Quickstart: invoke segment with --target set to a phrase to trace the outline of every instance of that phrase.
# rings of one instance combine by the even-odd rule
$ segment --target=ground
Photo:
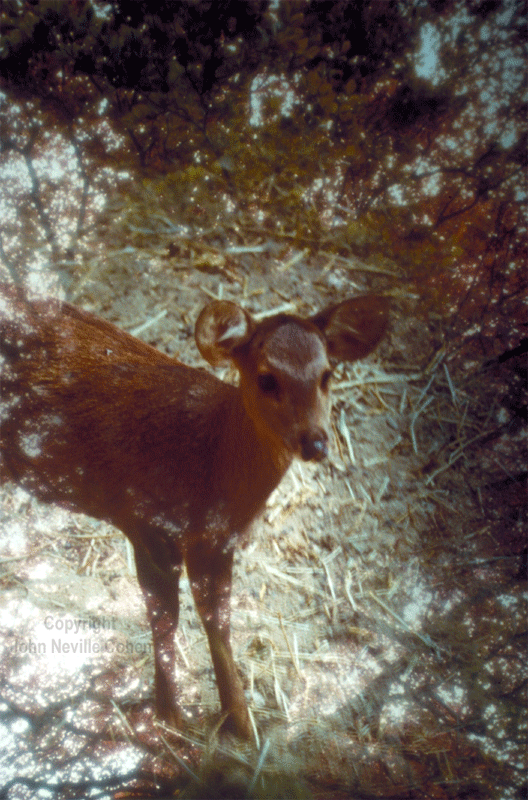
[[[369,290],[389,291],[392,305],[390,330],[381,346],[367,360],[338,368],[333,381],[335,439],[328,462],[316,465],[294,464],[236,557],[232,604],[232,644],[245,684],[255,728],[255,742],[248,747],[214,738],[219,706],[210,658],[186,580],[182,580],[178,675],[189,726],[181,735],[155,723],[151,707],[153,669],[150,635],[129,545],[116,528],[39,503],[9,483],[1,494],[0,709],[2,798],[14,798],[171,796],[200,797],[472,797],[523,798],[522,688],[527,679],[521,643],[527,608],[520,546],[513,520],[506,533],[486,504],[485,484],[501,454],[480,444],[495,427],[500,407],[482,412],[477,377],[451,375],[437,327],[414,316],[412,295],[390,288],[389,273],[323,254],[313,259],[287,250],[227,258],[220,248],[188,251],[183,243],[172,260],[155,254],[127,265],[114,264],[102,280],[85,279],[70,288],[75,301],[186,363],[203,366],[191,335],[198,312],[211,296],[236,300],[256,314],[282,307],[309,314],[334,301]]]

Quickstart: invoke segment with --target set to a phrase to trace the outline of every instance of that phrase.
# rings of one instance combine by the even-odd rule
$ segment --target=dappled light
[[[17,455],[0,451],[0,734],[0,794],[7,799],[132,797],[461,798],[516,800],[526,795],[526,747],[527,303],[525,5],[519,0],[320,0],[191,2],[4,0],[0,13],[0,440],[16,443]],[[236,551],[231,608],[232,648],[249,712],[250,744],[226,736],[206,637],[193,604],[193,579],[181,574],[180,623],[172,650],[182,718],[178,731],[155,717],[154,650],[129,543],[110,523],[70,512],[75,494],[108,432],[66,442],[65,406],[76,363],[61,375],[60,403],[47,408],[45,384],[16,395],[15,352],[27,366],[39,324],[56,322],[60,300],[66,300],[130,333],[170,357],[234,383],[235,377],[205,338],[193,335],[199,312],[212,300],[234,302],[244,310],[225,327],[226,342],[240,333],[248,313],[257,324],[278,313],[306,318],[345,299],[371,294],[391,316],[380,346],[363,360],[344,364],[332,347],[319,388],[333,397],[329,436],[295,439],[295,461]],[[132,366],[109,346],[98,348],[111,378],[98,398],[82,398],[93,417],[125,425],[127,396],[120,378]],[[28,462],[45,464],[54,446],[67,452],[71,471],[25,488],[59,505],[42,503],[19,486]],[[185,506],[157,508],[150,497],[143,504],[168,539],[185,536]],[[383,334],[373,320],[343,333],[365,355]],[[285,328],[269,350],[275,358],[297,342],[297,357],[321,350]],[[98,484],[99,499],[131,462],[130,441]],[[13,285],[36,303],[38,326],[13,313]],[[279,396],[276,378],[267,371],[256,380],[271,409]],[[219,502],[203,529],[213,542],[225,512]],[[69,352],[74,341],[65,334],[57,352]],[[37,412],[18,424],[30,398]],[[203,391],[191,389],[188,404],[203,401]],[[164,377],[150,380],[163,398]]]

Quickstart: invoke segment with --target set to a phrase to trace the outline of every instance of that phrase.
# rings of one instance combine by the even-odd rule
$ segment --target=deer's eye
[[[321,378],[321,388],[324,392],[328,391],[329,387],[329,385],[332,375],[332,371],[330,370],[325,370]]]
[[[258,386],[261,391],[265,394],[269,395],[273,394],[277,394],[279,390],[279,384],[277,380],[273,374],[269,373],[263,373],[258,376],[257,381]]]

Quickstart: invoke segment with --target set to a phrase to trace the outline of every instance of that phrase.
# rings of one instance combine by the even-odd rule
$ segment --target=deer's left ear
[[[386,297],[378,295],[366,295],[361,297],[353,298],[327,308],[312,317],[311,322],[317,326],[326,338],[328,353],[331,359],[338,361],[353,361],[367,356],[376,346],[382,338],[386,330],[389,313],[389,303]]]
[[[219,300],[209,304],[201,311],[195,326],[195,337],[198,348],[203,357],[213,366],[229,363],[232,359],[233,350],[247,341],[250,337],[253,324],[251,317],[246,311],[236,304],[229,301]]]

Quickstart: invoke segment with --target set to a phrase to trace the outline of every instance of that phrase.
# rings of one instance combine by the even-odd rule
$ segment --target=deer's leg
[[[178,625],[179,609],[178,593],[182,562],[181,557],[177,558],[170,554],[162,547],[156,549],[152,547],[146,548],[141,543],[135,543],[134,548],[138,580],[142,588],[153,638],[155,667],[155,701],[157,716],[176,728],[181,726],[181,714],[179,706],[179,690],[174,677],[175,655],[175,646],[174,637]]]
[[[224,726],[242,738],[251,739],[251,726],[242,683],[233,658],[230,642],[230,600],[232,577],[233,549],[208,549],[202,543],[187,550],[185,558],[194,599],[208,638],[221,704],[222,711],[227,715]]]

